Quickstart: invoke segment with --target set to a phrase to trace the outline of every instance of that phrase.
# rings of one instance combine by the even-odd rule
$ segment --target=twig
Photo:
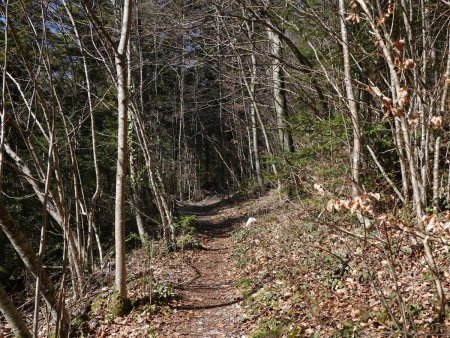
[[[375,163],[379,169],[383,176],[397,195],[402,202],[403,203],[404,203],[404,199],[401,193],[398,189],[394,183],[388,176],[384,169],[378,160],[375,154],[369,145],[367,145],[367,149],[368,149]]]

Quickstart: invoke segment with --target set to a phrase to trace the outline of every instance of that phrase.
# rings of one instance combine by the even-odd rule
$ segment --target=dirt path
[[[180,210],[183,215],[195,214],[197,219],[200,241],[203,248],[186,252],[179,259],[171,268],[176,269],[177,275],[184,279],[174,285],[181,296],[177,303],[165,317],[158,329],[158,337],[193,337],[197,338],[218,337],[244,337],[243,333],[240,327],[239,317],[240,311],[240,297],[235,287],[235,264],[231,256],[233,251],[230,233],[234,222],[226,220],[218,211],[224,202],[219,199],[211,199],[199,204],[182,206]]]

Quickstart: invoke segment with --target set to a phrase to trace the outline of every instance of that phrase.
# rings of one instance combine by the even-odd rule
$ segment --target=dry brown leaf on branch
[[[385,24],[388,18],[389,18],[389,14],[385,14],[384,16],[380,18],[377,22],[377,26],[379,26]]]
[[[383,96],[382,101],[383,105],[387,108],[386,109],[385,113],[382,119],[383,120],[384,120],[389,117],[393,110],[393,106],[392,99],[386,96]]]
[[[353,23],[359,23],[360,21],[360,19],[358,15],[353,13],[351,14],[344,19],[347,21],[351,21]]]
[[[409,127],[414,127],[418,125],[419,123],[419,117],[415,116],[415,117],[408,119],[408,123]]]
[[[408,59],[406,60],[405,60],[403,64],[405,69],[407,69],[411,70],[415,68],[416,64],[413,59]]]
[[[406,115],[405,110],[402,108],[397,108],[394,113],[394,116],[399,117],[405,117]]]
[[[327,204],[326,209],[328,212],[332,212],[335,208],[335,200],[331,199],[333,200],[330,200]]]
[[[404,86],[400,89],[399,94],[398,104],[401,108],[405,108],[409,103],[409,96],[408,87]]]
[[[395,10],[395,5],[394,0],[389,0],[388,5],[388,13],[389,15],[394,14]]]
[[[392,109],[392,99],[386,96],[383,96],[382,101],[385,106],[389,109]]]
[[[395,48],[397,48],[399,52],[402,52],[406,46],[406,41],[403,39],[401,39],[397,41],[394,44]]]
[[[433,116],[431,119],[431,125],[433,129],[438,129],[442,127],[442,117],[440,116]]]
[[[355,211],[360,209],[360,204],[356,202],[351,202],[350,213],[353,214],[355,213]]]
[[[352,1],[351,10],[351,14],[346,17],[345,19],[346,21],[350,21],[353,23],[359,23],[360,21],[360,19],[357,12],[357,5],[356,1]]]
[[[436,225],[437,220],[435,215],[424,215],[422,219],[422,221],[426,227],[426,231],[428,232],[432,230]]]
[[[383,122],[387,119],[389,118],[391,112],[389,110],[385,112],[382,118],[382,122]]]
[[[370,193],[366,195],[363,194],[352,199],[333,199],[328,202],[327,207],[327,211],[331,212],[335,210],[337,211],[342,210],[348,210],[352,215],[356,212],[360,212],[366,215],[374,216],[374,208],[372,202],[368,196],[378,201],[382,197],[377,193]]]

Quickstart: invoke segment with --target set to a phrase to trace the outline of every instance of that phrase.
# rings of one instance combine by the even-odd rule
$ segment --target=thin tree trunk
[[[415,162],[411,144],[409,128],[408,128],[405,117],[401,116],[399,123],[400,128],[403,139],[402,139],[406,156],[407,167],[409,170],[409,175],[413,193],[413,201],[417,219],[419,223],[422,221],[423,211],[419,178],[417,167]],[[375,38],[381,49],[389,70],[390,80],[391,82],[392,102],[397,102],[398,97],[400,97],[401,90],[400,81],[394,64],[394,60],[392,54],[389,50],[388,47],[379,30],[365,1],[366,0],[357,0],[363,10],[366,14],[370,25],[375,35]]]
[[[379,169],[382,174],[385,178],[388,183],[403,203],[405,202],[403,196],[395,184],[389,177],[380,163],[377,158],[374,152],[369,145],[367,145],[367,149],[368,149],[375,163]]]
[[[9,17],[8,12],[9,4],[9,0],[7,0],[5,4],[4,15],[4,25],[5,23],[4,32],[4,59],[2,73],[1,102],[2,108],[0,118],[0,202],[2,197],[3,176],[4,162],[4,146],[6,138],[6,80],[8,61],[8,33],[9,27],[8,23]]]
[[[0,202],[0,227],[4,232],[29,271],[32,273],[35,278],[41,277],[41,293],[55,321],[57,321],[61,310],[62,318],[62,335],[66,336],[69,323],[69,316],[64,307],[60,309],[58,303],[55,289],[45,270],[40,268],[39,261],[32,249],[26,237],[14,221],[7,209]]]
[[[261,127],[261,129],[265,143],[267,152],[269,156],[273,156],[272,148],[270,144],[269,138],[267,133],[266,128],[260,114],[258,104],[255,97],[245,76],[244,71],[243,65],[241,57],[237,53],[237,58],[239,66],[240,67],[243,81],[249,95],[251,104],[253,106],[256,117]],[[279,175],[275,164],[272,164],[272,170],[275,175]]]
[[[433,177],[433,200],[434,210],[438,210],[439,200],[439,164],[440,154],[441,138],[440,131],[437,131],[437,134],[435,143],[434,154]],[[450,76],[450,32],[447,32],[448,40],[447,44],[448,52],[447,63],[445,73],[443,77],[444,86],[441,98],[439,109],[439,114],[444,114],[447,104],[448,89],[449,85],[448,80]],[[449,183],[450,181],[450,175],[449,177]]]
[[[254,166],[258,184],[259,188],[262,189],[263,185],[259,152],[258,141],[258,134],[256,118],[256,110],[254,104],[250,104],[251,127],[252,135],[252,146],[254,162]],[[251,62],[252,66],[251,71],[250,85],[250,89],[252,97],[255,97],[255,87],[257,72],[256,55],[255,57],[254,46],[252,42],[251,51]],[[248,23],[246,22],[248,33],[249,39],[252,40],[254,29],[254,23],[252,22],[251,30]]]
[[[20,315],[17,309],[12,302],[9,297],[2,284],[0,282],[0,309],[9,325],[10,325],[13,332],[16,337],[31,338],[32,335],[28,328],[26,324]]]
[[[350,57],[348,46],[347,30],[345,20],[344,0],[339,0],[339,8],[341,32],[344,66],[344,80],[347,99],[347,103],[349,108],[353,127],[353,137],[352,160],[352,196],[355,197],[359,195],[360,183],[360,174],[361,134],[359,118],[354,94],[353,89],[351,72]]]
[[[61,202],[57,200],[59,195],[50,188],[49,193],[52,204],[49,200],[46,207],[47,211],[60,226],[64,234],[68,241],[70,262],[70,266],[73,273],[71,275],[74,288],[74,296],[77,298],[81,291],[82,268],[78,259],[79,255],[76,245],[75,237],[69,225],[67,216]],[[27,182],[32,188],[40,202],[44,205],[44,194],[40,189],[37,183],[37,179],[33,177],[31,171],[24,160],[16,153],[11,148],[7,142],[4,146],[5,151],[13,160],[18,168],[23,174]],[[53,151],[53,159],[55,175],[58,185],[61,186],[61,178],[60,169],[55,161],[55,152],[58,150]],[[35,160],[34,162],[37,167],[40,168],[40,164],[37,156],[31,144],[27,143],[30,154]],[[39,179],[44,179],[44,175]],[[28,141],[25,137],[24,141]]]
[[[127,299],[126,278],[125,249],[125,192],[127,172],[128,150],[128,88],[127,65],[127,48],[131,27],[131,19],[133,0],[125,0],[123,6],[123,15],[120,39],[119,44],[115,53],[115,60],[117,80],[118,120],[118,147],[116,181],[115,214],[115,250],[116,272],[115,276],[116,286],[119,296]]]
[[[361,130],[358,113],[352,82],[350,58],[350,54],[348,46],[348,37],[345,19],[345,13],[344,0],[339,0],[339,9],[341,33],[344,67],[344,81],[346,94],[347,104],[349,108],[352,123],[353,137],[353,143],[351,159],[352,167],[351,166],[352,176],[352,197],[358,197],[361,186],[360,188],[360,176],[361,150]],[[356,214],[360,223],[366,228],[371,228],[371,222],[368,218],[363,216],[361,213],[357,212]]]
[[[410,133],[405,117],[401,115],[400,120],[400,125],[403,136],[404,146],[406,154],[406,159],[410,172],[410,180],[413,192],[413,199],[416,215],[417,223],[425,228],[423,217],[424,213],[421,196],[421,190],[423,187],[419,181],[419,177],[413,149],[411,144]],[[394,63],[392,54],[383,38],[367,5],[365,0],[356,0],[366,15],[368,19],[376,40],[380,47],[388,67],[391,80],[391,89],[393,97],[392,102],[397,102],[399,97],[401,97],[401,90],[400,81]],[[423,241],[423,245],[425,250],[427,263],[431,271],[434,275],[434,281],[437,295],[440,306],[439,311],[442,318],[445,316],[446,301],[445,296],[440,278],[440,274],[438,270],[432,253],[432,249],[427,236]],[[388,35],[384,37],[388,40]]]
[[[268,155],[272,157],[273,153],[272,149],[266,129],[266,128],[260,114],[258,104],[255,96],[250,87],[250,85],[246,77],[244,67],[241,56],[238,51],[234,43],[231,43],[231,46],[235,54],[238,64],[240,70],[241,76],[250,99],[251,104],[253,105],[256,117],[260,125],[263,137]],[[272,164],[272,170],[274,175],[278,176],[278,171],[275,164]],[[224,28],[230,41],[234,41],[231,37],[230,33],[227,29],[225,24]]]
[[[146,168],[156,205],[160,214],[162,224],[163,236],[168,247],[173,247],[175,244],[175,231],[173,223],[173,212],[172,207],[169,202],[169,198],[166,192],[163,181],[161,177],[156,163],[156,159],[149,146],[149,142],[139,113],[135,108],[131,112],[131,116],[133,120],[133,124],[136,128],[138,138],[144,157],[146,164]]]
[[[33,333],[36,338],[38,335],[38,330],[39,316],[40,302],[41,280],[41,276],[43,261],[45,250],[46,232],[48,220],[48,216],[47,207],[49,188],[51,183],[51,174],[52,170],[51,155],[53,151],[54,140],[54,129],[51,130],[48,155],[49,160],[48,160],[46,176],[45,181],[44,193],[43,210],[42,209],[43,216],[41,228],[41,234],[40,238],[38,258],[39,264],[39,269],[38,274],[36,279],[35,298],[35,302],[33,322]]]
[[[132,202],[132,206],[134,211],[136,223],[140,239],[143,243],[146,239],[146,233],[144,225],[144,222],[141,211],[142,207],[141,198],[141,190],[139,186],[141,184],[140,175],[137,171],[137,165],[136,161],[134,157],[135,156],[134,141],[132,135],[132,130],[130,130],[130,147],[129,155],[130,177],[131,184]],[[135,128],[133,124],[133,129]]]

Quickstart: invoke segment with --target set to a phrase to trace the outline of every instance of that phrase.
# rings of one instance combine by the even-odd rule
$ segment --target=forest
[[[0,112],[0,337],[241,337],[450,337],[450,0],[38,0],[0,0],[1,99]]]

